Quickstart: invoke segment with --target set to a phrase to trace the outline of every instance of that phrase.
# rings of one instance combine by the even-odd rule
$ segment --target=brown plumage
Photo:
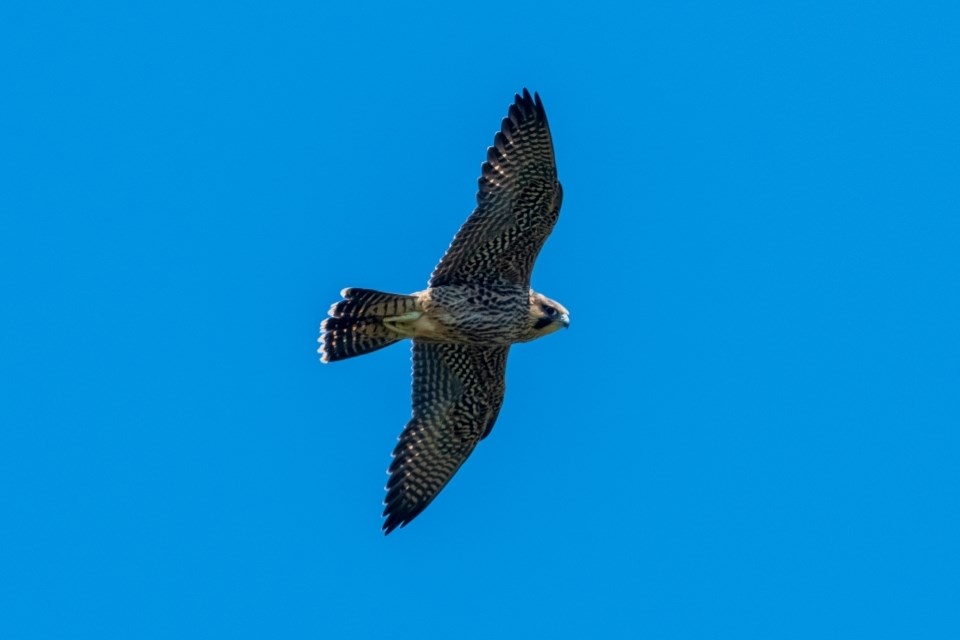
[[[400,436],[389,470],[383,528],[386,533],[406,525],[434,499],[493,426],[503,401],[507,353],[511,344],[533,340],[570,324],[566,308],[529,288],[534,261],[557,220],[563,193],[557,177],[551,138],[542,102],[526,90],[513,101],[482,167],[476,208],[461,228],[431,276],[426,290],[407,295],[352,288],[341,291],[342,300],[333,305],[321,327],[320,352],[323,363],[371,352],[408,337],[413,341],[412,417]]]

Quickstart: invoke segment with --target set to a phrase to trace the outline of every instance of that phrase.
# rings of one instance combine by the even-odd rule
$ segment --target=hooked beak
[[[570,320],[568,314],[565,313],[561,315],[560,322],[564,328],[569,328],[570,324]]]

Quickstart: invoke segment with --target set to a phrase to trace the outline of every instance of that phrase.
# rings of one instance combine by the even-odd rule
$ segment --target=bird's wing
[[[433,287],[451,284],[476,283],[508,283],[528,287],[535,259],[558,219],[562,198],[562,189],[557,177],[552,140],[543,106],[537,93],[532,98],[525,88],[522,95],[517,95],[483,162],[477,197],[478,206],[460,229],[432,275],[429,285]]]
[[[490,432],[500,410],[505,390],[505,367],[509,347],[427,343],[413,340],[412,418],[400,436],[389,471],[383,528],[387,534],[399,526],[405,526],[431,502],[466,460],[478,442]]]

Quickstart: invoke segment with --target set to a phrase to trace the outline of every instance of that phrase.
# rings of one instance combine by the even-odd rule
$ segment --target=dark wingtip
[[[534,104],[538,114],[542,119],[546,120],[545,110],[541,99],[538,93],[536,91],[534,94]]]
[[[425,500],[413,498],[404,484],[404,474],[396,472],[399,467],[396,457],[388,470],[390,477],[386,486],[387,494],[384,500],[384,509],[382,515],[385,519],[382,526],[385,536],[398,528],[403,528],[421,514],[432,501],[433,497]]]
[[[531,107],[535,104],[527,88],[523,88],[521,94],[515,94],[515,105],[525,113],[531,113]]]
[[[382,529],[385,535],[389,535],[395,529],[404,527],[414,517],[405,509],[401,508],[396,497],[395,499],[386,501],[386,506],[382,515],[386,518],[382,525]]]
[[[543,104],[538,92],[534,92],[532,96],[528,88],[524,87],[521,93],[515,94],[515,101],[513,107],[515,107],[526,117],[523,119],[541,119],[546,121],[546,116]]]
[[[429,501],[426,504],[422,503],[417,505],[412,508],[394,503],[387,505],[383,513],[384,521],[382,527],[384,535],[388,535],[397,528],[404,528],[419,515],[423,512]]]
[[[382,528],[384,535],[387,536],[399,527],[403,527],[405,523],[398,518],[391,516],[383,523]]]
[[[402,487],[400,486],[401,474],[394,473],[402,461],[399,457],[394,456],[388,469],[389,478],[385,488],[388,492],[383,501],[384,507],[382,515],[385,519],[382,525],[383,535],[388,535],[397,528],[404,525],[406,519],[402,514],[400,495],[402,491]]]

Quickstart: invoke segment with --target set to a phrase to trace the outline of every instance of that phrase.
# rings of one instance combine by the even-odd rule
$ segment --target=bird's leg
[[[404,336],[411,336],[415,333],[411,325],[423,315],[423,312],[417,311],[413,311],[400,315],[387,317],[382,320],[384,326]]]

